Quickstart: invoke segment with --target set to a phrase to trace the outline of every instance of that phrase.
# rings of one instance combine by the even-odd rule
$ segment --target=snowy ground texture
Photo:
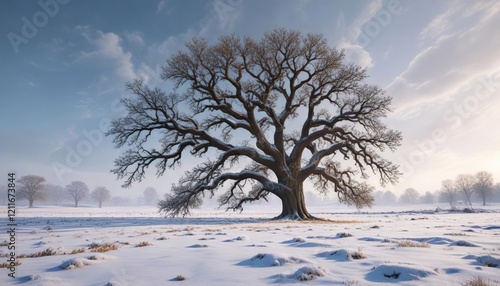
[[[117,207],[95,208],[43,207],[31,209],[19,208],[17,213],[16,254],[21,265],[17,266],[15,279],[8,277],[8,269],[0,269],[0,285],[170,285],[264,285],[268,284],[297,285],[458,285],[477,276],[492,280],[500,280],[500,206],[484,208],[475,213],[451,212],[444,206],[436,211],[435,206],[384,208],[375,208],[360,212],[336,206],[310,208],[314,215],[333,220],[335,222],[308,222],[270,221],[266,219],[276,215],[278,210],[262,210],[265,206],[248,208],[243,213],[200,211],[185,219],[161,218],[153,207]],[[1,212],[2,237],[6,238],[7,212]],[[8,251],[2,243],[0,252],[4,257]]]

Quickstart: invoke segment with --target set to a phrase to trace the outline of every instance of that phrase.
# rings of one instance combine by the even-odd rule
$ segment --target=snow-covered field
[[[487,208],[478,213],[448,212],[445,205],[438,211],[435,206],[379,207],[360,212],[335,205],[330,207],[311,207],[310,212],[334,222],[310,222],[268,221],[279,212],[256,206],[249,207],[242,213],[211,211],[195,211],[192,217],[181,219],[162,218],[153,207],[126,207],[82,208],[59,207],[19,208],[16,217],[16,254],[21,264],[16,267],[16,279],[9,278],[7,268],[1,268],[0,285],[242,285],[291,284],[320,285],[460,285],[465,281],[479,276],[491,280],[500,280],[500,206]],[[1,214],[2,236],[7,240],[7,214],[4,207]],[[5,257],[9,251],[3,243],[0,252]]]

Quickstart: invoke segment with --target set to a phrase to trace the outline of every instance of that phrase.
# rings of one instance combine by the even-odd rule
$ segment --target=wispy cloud
[[[499,70],[500,62],[500,52],[497,47],[500,46],[500,37],[493,37],[500,25],[500,9],[495,9],[496,14],[491,14],[491,7],[483,7],[484,10],[476,9],[476,22],[465,31],[448,35],[446,27],[458,25],[462,19],[458,17],[451,18],[442,14],[433,19],[422,31],[421,36],[432,37],[435,41],[416,55],[409,64],[407,69],[397,77],[387,88],[390,94],[397,94],[396,103],[397,113],[402,117],[421,112],[427,107],[439,103],[444,103],[450,100],[466,96],[461,91],[474,82],[477,77],[489,75]],[[498,8],[499,4],[493,6]]]
[[[339,49],[344,49],[346,54],[347,60],[363,67],[370,68],[374,66],[373,60],[369,52],[360,43],[360,38],[364,25],[373,19],[373,18],[382,7],[382,0],[372,2],[364,8],[357,18],[348,26],[338,46]],[[343,23],[338,23],[339,26],[343,26]],[[343,20],[344,19],[343,15],[339,19]]]
[[[142,33],[138,32],[128,32],[128,31],[124,33],[125,38],[129,41],[129,42],[139,46],[144,46],[145,44],[145,42],[143,38]]]
[[[156,11],[157,13],[158,14],[162,12],[165,7],[166,3],[166,1],[164,0],[162,0],[158,3]]]
[[[136,77],[132,60],[132,54],[124,50],[121,44],[122,40],[120,36],[114,33],[106,33],[99,31],[92,33],[92,30],[88,27],[77,27],[77,30],[81,31],[81,34],[91,43],[94,48],[92,51],[81,51],[80,55],[77,61],[86,62],[92,62],[98,65],[105,65],[107,69],[108,67],[115,71],[117,75],[124,79],[129,80]]]
[[[377,13],[382,7],[382,0],[377,0],[375,1],[371,1],[360,14],[351,24],[347,29],[347,39],[351,41],[356,42],[360,36],[363,26],[371,20]]]

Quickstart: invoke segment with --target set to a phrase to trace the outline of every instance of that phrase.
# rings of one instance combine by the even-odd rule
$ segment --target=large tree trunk
[[[30,199],[29,202],[29,208],[33,208],[33,203],[34,201]]]
[[[279,196],[282,202],[282,211],[280,215],[273,219],[304,220],[313,220],[318,218],[313,216],[308,212],[306,208],[303,187],[301,183],[291,186],[291,191],[283,193],[281,196]]]

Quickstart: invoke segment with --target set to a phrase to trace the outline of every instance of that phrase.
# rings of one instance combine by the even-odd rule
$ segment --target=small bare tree
[[[400,201],[402,203],[407,203],[414,204],[418,203],[418,202],[420,195],[414,188],[410,188],[406,189],[402,195],[401,194]]]
[[[172,56],[163,69],[162,78],[174,82],[175,89],[165,92],[157,88],[148,88],[140,79],[127,84],[127,88],[135,97],[122,100],[128,112],[126,116],[113,121],[108,135],[113,135],[116,147],[133,146],[115,161],[114,173],[121,179],[126,178],[126,186],[143,178],[148,167],[155,164],[158,175],[163,175],[166,169],[174,167],[183,160],[205,157],[205,161],[186,173],[159,204],[161,211],[173,216],[189,214],[190,209],[200,206],[205,195],[214,196],[216,191],[224,186],[225,192],[219,198],[219,204],[233,210],[242,210],[242,204],[267,198],[271,193],[281,199],[283,209],[277,219],[315,219],[306,209],[303,182],[311,178],[317,191],[324,193],[334,189],[340,201],[360,208],[371,205],[373,187],[365,182],[370,173],[377,176],[381,185],[397,182],[399,174],[398,167],[380,155],[386,150],[395,150],[401,143],[401,133],[388,128],[381,120],[390,112],[391,99],[380,87],[365,83],[366,70],[350,63],[344,63],[344,53],[328,46],[327,41],[322,35],[302,35],[296,31],[278,29],[264,35],[260,40],[233,35],[221,37],[217,43],[210,45],[204,39],[196,38],[186,44],[187,49]],[[151,142],[156,135],[161,137],[160,146],[152,147]],[[353,163],[342,166],[343,160]]]
[[[44,192],[46,193],[48,201],[56,205],[60,205],[65,198],[65,191],[63,187],[58,185],[46,184],[44,188]]]
[[[144,190],[143,195],[144,199],[144,203],[147,205],[156,205],[159,199],[159,196],[155,188],[149,187]]]
[[[421,199],[419,199],[422,204],[433,204],[435,201],[435,195],[432,193],[428,191],[424,194],[424,195],[419,198]]]
[[[487,197],[491,196],[493,192],[494,181],[493,180],[493,174],[484,171],[480,171],[482,172],[478,172],[475,176],[476,180],[475,186],[474,184],[475,192],[480,195],[483,201],[483,206],[485,206]]]
[[[18,184],[20,184],[20,186],[17,193],[19,198],[28,200],[29,204],[29,208],[32,208],[34,201],[39,200],[45,200],[47,195],[43,192],[44,186],[45,178],[41,176],[31,175],[26,175],[28,176],[23,176],[18,180]]]
[[[111,197],[109,190],[105,187],[101,186],[99,186],[95,188],[95,189],[91,194],[91,198],[99,204],[99,208],[102,208],[102,204],[106,201],[110,199]]]
[[[66,186],[66,191],[69,196],[73,199],[75,203],[74,207],[78,207],[78,203],[82,200],[88,197],[88,189],[87,185],[83,182],[79,181],[74,181],[70,184]]]
[[[392,205],[397,202],[397,198],[395,194],[394,193],[390,191],[385,191],[382,197],[383,204],[388,205]]]
[[[460,174],[462,175],[458,175],[455,181],[455,186],[457,190],[462,192],[467,200],[470,207],[472,208],[471,198],[476,189],[475,188],[474,186],[476,182],[476,178],[472,175],[466,174]]]
[[[455,183],[451,180],[448,179],[441,182],[441,192],[446,200],[450,205],[451,206],[453,206],[453,204],[456,200],[458,195],[458,191],[455,186]]]

